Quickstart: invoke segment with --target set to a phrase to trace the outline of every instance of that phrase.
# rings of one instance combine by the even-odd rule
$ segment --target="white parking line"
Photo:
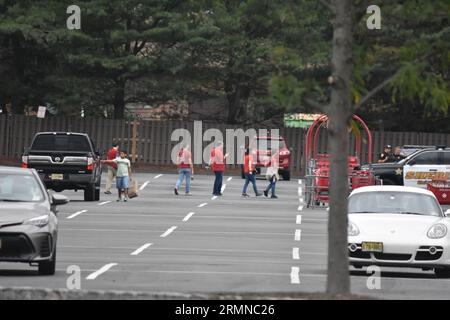
[[[203,203],[197,206],[199,207],[200,208],[201,208],[207,205],[207,203]]]
[[[299,229],[298,228],[295,232],[295,241],[301,241],[301,230]]]
[[[301,215],[297,215],[296,220],[296,224],[301,224],[302,222],[302,216]]]
[[[234,177],[229,177],[227,180],[227,182],[231,181],[233,178]]]
[[[303,193],[302,187],[298,187],[298,196],[301,197]]]
[[[305,206],[302,205],[298,206],[298,211],[302,211],[304,207]]]
[[[97,278],[97,277],[103,273],[104,273],[113,267],[117,265],[117,263],[111,263],[104,266],[98,270],[92,273],[86,277],[86,280],[93,280]]]
[[[217,199],[217,196],[214,196],[210,199],[213,200]]]
[[[150,182],[151,181],[147,181],[143,183],[139,189],[141,192],[144,188],[148,187],[147,186]]]
[[[225,184],[224,183],[221,189],[221,193],[224,193],[225,190],[227,185]]]
[[[293,259],[295,260],[299,260],[300,258],[299,253],[299,249],[298,247],[294,247],[293,250],[292,255],[293,253]]]
[[[300,270],[299,267],[292,267],[291,270],[291,275],[290,273],[291,279],[291,284],[300,284],[300,279],[299,274]]]
[[[113,201],[105,201],[100,203],[97,205],[102,206],[111,202]]]
[[[164,175],[162,174],[160,174],[156,176],[155,175],[154,179],[157,179],[161,177],[162,176]]]
[[[177,227],[178,226],[173,226],[170,228],[159,237],[166,237],[174,231]]]
[[[196,212],[191,212],[187,214],[183,219],[184,222],[188,221],[195,213]]]
[[[67,217],[67,219],[71,219],[79,215],[88,211],[89,210],[83,210],[79,211]]]
[[[130,255],[138,255],[142,252],[149,247],[153,245],[152,243],[147,243],[145,244],[131,253]]]
[[[299,186],[300,185],[302,185],[302,180],[300,178],[298,181]]]

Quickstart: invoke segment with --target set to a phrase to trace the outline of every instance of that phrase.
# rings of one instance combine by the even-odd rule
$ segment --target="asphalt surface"
[[[113,195],[102,195],[100,202],[82,202],[83,192],[64,191],[71,200],[70,204],[60,207],[57,270],[55,276],[38,276],[36,269],[25,264],[0,263],[0,286],[7,287],[66,288],[71,275],[67,272],[69,267],[77,266],[81,271],[81,289],[187,293],[194,292],[316,292],[325,290],[326,278],[327,231],[327,211],[319,208],[314,210],[302,208],[299,190],[302,186],[297,179],[290,181],[280,181],[277,185],[278,199],[255,197],[249,186],[250,198],[241,198],[242,181],[240,177],[224,175],[225,188],[223,197],[212,198],[213,175],[196,176],[192,184],[192,196],[174,195],[173,190],[176,179],[175,174],[141,173],[136,175],[142,189],[138,197],[127,202],[115,202],[117,195],[115,189]],[[351,269],[352,292],[382,298],[450,299],[450,279],[436,279],[433,272],[411,269],[382,268],[381,289],[370,290],[367,286],[368,274],[365,269],[361,271]],[[257,180],[260,191],[266,184],[265,180]]]

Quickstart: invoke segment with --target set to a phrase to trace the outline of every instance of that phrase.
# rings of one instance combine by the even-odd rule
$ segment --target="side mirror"
[[[66,196],[62,195],[61,195],[56,194],[52,195],[52,205],[54,206],[65,205],[65,204],[69,203],[69,200]]]
[[[447,209],[444,214],[445,214],[446,217],[450,218],[450,209]]]

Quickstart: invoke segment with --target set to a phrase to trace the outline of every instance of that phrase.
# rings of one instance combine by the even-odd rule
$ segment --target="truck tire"
[[[95,201],[95,185],[89,185],[84,191],[84,201]]]
[[[99,180],[99,181],[95,186],[95,192],[94,201],[99,201],[100,199],[100,192],[101,184],[101,180]]]

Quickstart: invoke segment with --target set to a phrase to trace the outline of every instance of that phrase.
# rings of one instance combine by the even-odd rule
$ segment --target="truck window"
[[[35,139],[30,150],[60,151],[65,152],[63,151],[91,152],[91,148],[87,139],[85,136],[77,135],[57,135],[49,134],[47,135],[38,135]]]
[[[440,164],[439,157],[439,152],[435,152],[431,151],[429,152],[425,152],[418,155],[414,158],[415,164],[420,165],[436,165]]]

